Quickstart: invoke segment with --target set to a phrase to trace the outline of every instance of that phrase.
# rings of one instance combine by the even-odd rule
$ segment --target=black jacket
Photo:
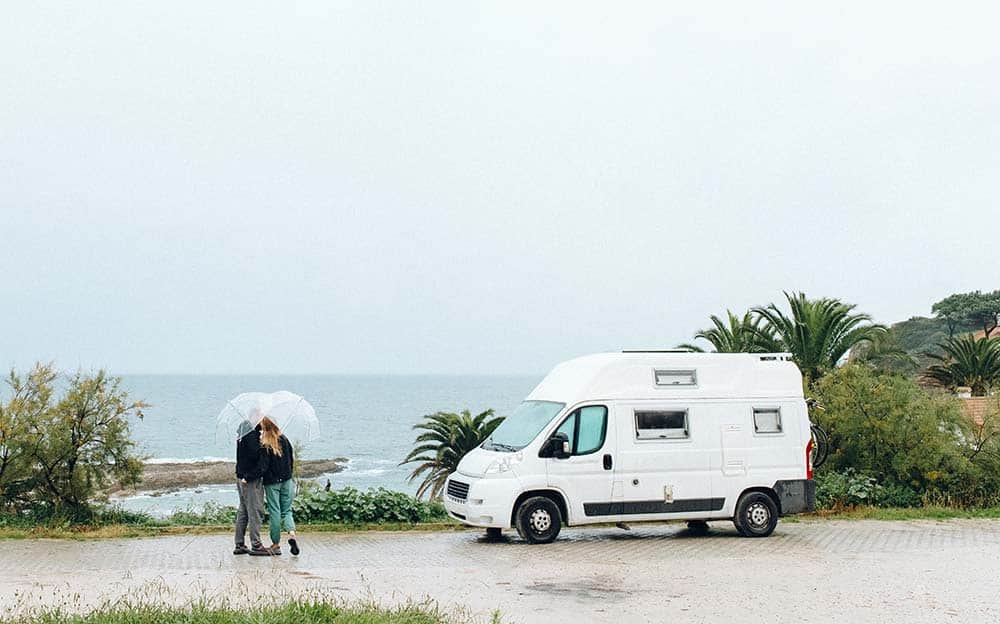
[[[253,481],[261,478],[264,474],[268,467],[268,454],[260,443],[260,432],[256,429],[251,431],[238,440],[236,455],[236,467],[235,471],[237,478]]]
[[[269,448],[264,447],[267,458],[267,468],[263,476],[263,481],[265,485],[269,485],[283,482],[291,478],[293,470],[294,462],[292,445],[285,436],[281,435],[279,441],[282,451],[281,456],[275,455]]]

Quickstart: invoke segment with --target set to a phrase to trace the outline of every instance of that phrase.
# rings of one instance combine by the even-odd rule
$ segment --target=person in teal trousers
[[[269,518],[269,531],[272,544],[270,549],[274,555],[281,555],[280,541],[282,524],[289,534],[288,544],[292,555],[298,555],[300,551],[296,538],[295,525],[292,513],[292,503],[295,493],[295,486],[292,477],[294,462],[292,445],[273,421],[266,417],[261,420],[260,444],[268,451],[268,467],[263,477],[266,505]]]

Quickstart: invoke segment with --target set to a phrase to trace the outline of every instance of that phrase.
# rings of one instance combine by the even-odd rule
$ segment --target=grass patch
[[[176,607],[149,605],[130,605],[102,607],[85,614],[76,614],[59,610],[37,612],[3,622],[23,624],[256,624],[263,622],[274,624],[453,624],[459,621],[431,605],[421,605],[390,608],[368,605],[353,605],[322,601],[294,600],[288,603],[242,609],[230,606],[195,605],[187,607]],[[492,621],[499,622],[495,616]]]
[[[857,506],[852,508],[820,511],[799,517],[806,519],[878,520],[891,521],[922,520],[975,519],[1000,519],[1000,507],[977,508],[967,509],[938,506],[930,506],[906,508],[886,508],[867,506]]]

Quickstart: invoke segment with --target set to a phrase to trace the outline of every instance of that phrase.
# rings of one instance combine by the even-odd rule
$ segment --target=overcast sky
[[[707,323],[708,315],[778,300],[785,289],[842,298],[885,323],[930,313],[931,303],[955,291],[1000,288],[1000,198],[1000,14],[990,7],[950,3],[768,4],[757,2],[669,9],[662,4],[411,2],[8,2],[0,30],[0,366],[24,366],[51,359],[64,368],[105,366],[116,372],[539,373],[576,354],[638,346],[673,346]]]

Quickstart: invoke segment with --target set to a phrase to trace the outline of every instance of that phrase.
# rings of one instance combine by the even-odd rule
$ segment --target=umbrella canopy
[[[265,416],[269,418],[275,423],[285,436],[294,442],[307,442],[317,439],[320,434],[318,418],[313,407],[302,397],[286,390],[272,393],[256,392],[243,393],[229,400],[216,419],[216,433],[225,432],[227,438],[238,440],[255,428]]]

